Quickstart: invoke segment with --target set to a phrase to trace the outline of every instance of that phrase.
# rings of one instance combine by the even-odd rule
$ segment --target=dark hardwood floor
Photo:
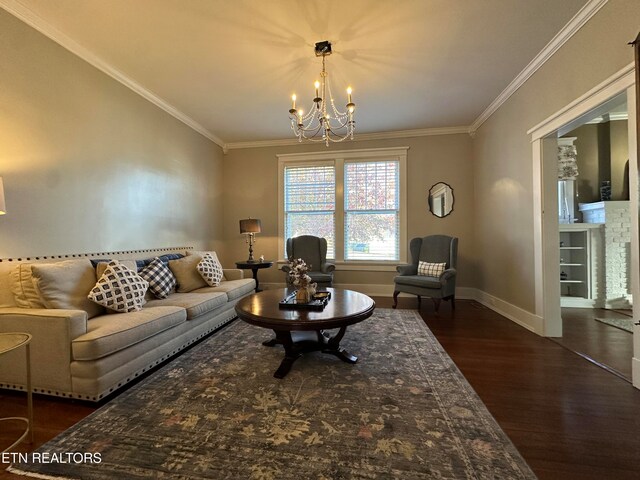
[[[632,333],[623,330],[600,322],[594,318],[630,318],[630,311],[617,311],[601,309],[567,308],[562,308],[563,337],[552,339],[565,347],[594,361],[630,382],[632,377],[633,337]]]
[[[640,393],[627,382],[589,362],[555,342],[538,336],[473,301],[459,301],[454,315],[448,302],[441,306],[439,315],[435,315],[432,302],[425,300],[422,304],[422,317],[539,478],[543,479],[620,480],[640,478]],[[35,396],[35,442],[34,446],[22,445],[17,451],[25,452],[42,444],[92,412],[96,407],[89,403]],[[0,417],[24,414],[25,394],[0,390]],[[0,433],[0,448],[9,444],[15,433],[7,431],[4,426]],[[417,302],[413,298],[401,298],[399,308],[417,308]],[[390,308],[391,298],[375,298],[378,308]],[[0,479],[16,479],[21,478],[1,471]]]

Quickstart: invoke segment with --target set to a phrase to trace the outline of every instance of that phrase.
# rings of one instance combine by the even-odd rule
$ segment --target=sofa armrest
[[[244,278],[244,274],[243,270],[239,269],[223,269],[224,278],[228,280],[239,280]]]
[[[32,335],[31,348],[31,361],[32,381],[34,388],[45,391],[49,389],[64,392],[72,392],[70,367],[71,361],[71,341],[87,332],[87,312],[79,310],[12,308],[0,308],[0,332],[24,332]],[[17,349],[0,357],[0,384],[15,385],[24,385],[26,380],[26,372],[23,349]]]

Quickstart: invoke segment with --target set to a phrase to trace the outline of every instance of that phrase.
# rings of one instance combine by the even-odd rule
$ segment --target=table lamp
[[[247,262],[250,263],[254,263],[256,262],[253,257],[253,245],[255,242],[254,235],[261,232],[261,223],[259,219],[247,218],[249,219],[243,219],[239,221],[240,227],[240,233],[246,235],[246,241],[249,245],[249,256]]]

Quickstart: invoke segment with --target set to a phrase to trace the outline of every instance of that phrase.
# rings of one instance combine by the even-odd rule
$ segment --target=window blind
[[[317,165],[313,166],[297,166],[285,167],[284,174],[285,237],[289,238],[301,235],[313,235],[326,238],[328,245],[327,258],[335,258],[335,167],[331,165]]]
[[[355,162],[345,163],[344,170],[345,249],[345,260],[399,260],[399,161],[380,161],[378,162]]]

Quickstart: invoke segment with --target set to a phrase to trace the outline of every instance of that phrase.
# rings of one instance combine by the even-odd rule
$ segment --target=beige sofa
[[[254,279],[244,279],[242,270],[225,269],[223,282],[218,286],[198,288],[187,293],[173,293],[164,299],[148,299],[142,310],[128,313],[112,313],[100,308],[96,313],[90,305],[86,309],[45,308],[38,301],[37,281],[35,292],[23,292],[22,285],[30,286],[32,282],[20,282],[18,271],[22,274],[35,263],[69,262],[74,267],[90,265],[93,258],[128,259],[139,260],[170,253],[190,254],[191,248],[120,252],[28,259],[0,259],[0,332],[24,332],[32,334],[31,350],[32,380],[33,392],[96,401],[108,395],[140,375],[236,317],[234,307],[238,300],[254,291],[255,283]],[[20,349],[0,356],[0,388],[24,389],[26,380],[24,349]],[[25,304],[25,293],[33,299]]]

